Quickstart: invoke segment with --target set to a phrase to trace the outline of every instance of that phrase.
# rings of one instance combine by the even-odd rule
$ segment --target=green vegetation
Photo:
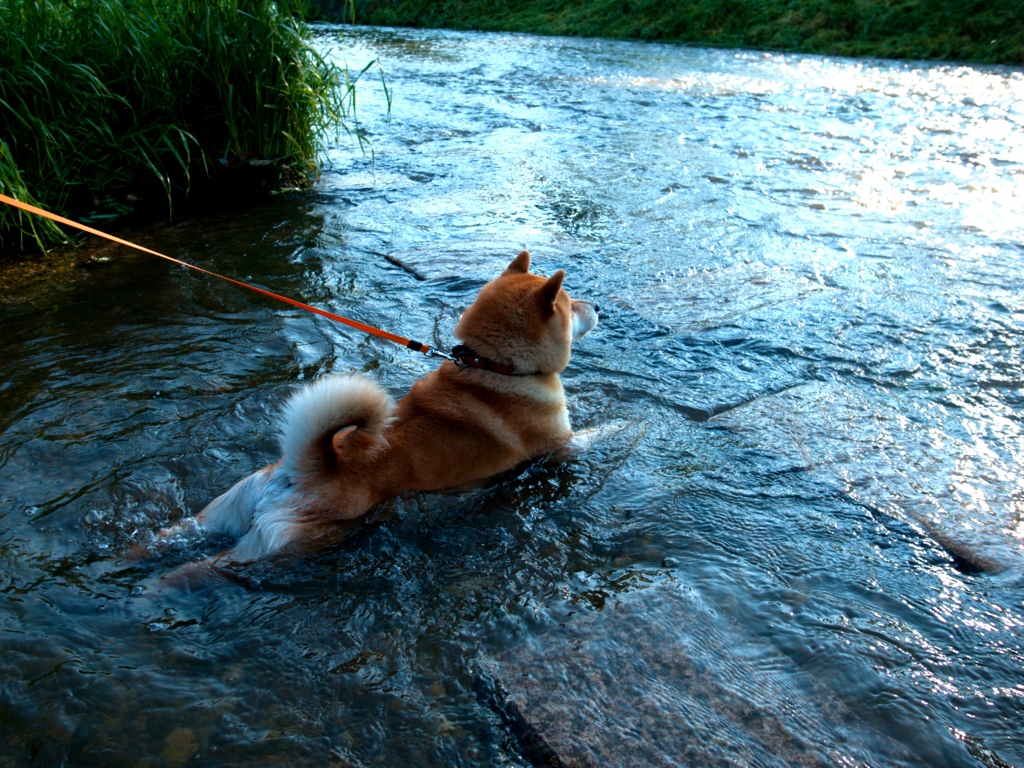
[[[325,130],[340,130],[355,101],[349,73],[325,61],[309,44],[307,30],[289,6],[269,0],[0,0],[0,192],[62,214],[97,222],[141,209],[149,215],[169,216],[175,204],[224,189],[225,180],[234,178],[237,191],[307,184],[317,174],[318,142]],[[56,225],[0,204],[0,250],[48,247],[67,238]]]
[[[355,0],[355,17],[362,24],[453,28],[685,42],[705,45],[806,52],[833,55],[946,60],[1012,64],[1024,63],[1024,12],[1020,0]],[[311,0],[325,17],[347,22],[347,14],[329,0]]]

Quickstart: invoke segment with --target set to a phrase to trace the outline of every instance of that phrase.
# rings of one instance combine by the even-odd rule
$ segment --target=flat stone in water
[[[535,765],[583,767],[645,766],[825,766],[839,764],[867,764],[884,756],[885,764],[896,764],[911,757],[905,748],[854,717],[832,691],[811,681],[784,655],[712,609],[693,590],[668,583],[621,596],[599,613],[587,615],[496,657],[484,667],[480,688],[508,724]]]
[[[995,455],[980,454],[973,445],[949,433],[937,442],[933,433],[883,403],[874,401],[855,388],[812,382],[758,398],[712,417],[711,422],[756,441],[758,449],[771,452],[800,468],[836,485],[853,498],[885,514],[916,523],[953,557],[961,571],[995,573],[1022,566],[1019,542],[1006,533],[1006,521],[1012,519],[1014,500],[997,478],[1012,475],[1014,470]],[[964,495],[959,486],[968,486],[982,501]]]

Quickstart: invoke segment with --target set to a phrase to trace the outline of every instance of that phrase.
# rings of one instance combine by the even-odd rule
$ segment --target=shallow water
[[[524,246],[541,274],[565,267],[569,292],[602,305],[601,325],[579,344],[564,378],[575,427],[626,423],[588,453],[563,465],[530,464],[481,488],[405,498],[374,513],[338,548],[291,564],[258,564],[191,594],[154,591],[158,575],[225,542],[138,563],[120,553],[168,521],[193,514],[221,490],[275,457],[274,415],[293,386],[330,371],[365,371],[397,396],[432,366],[430,360],[157,261],[100,243],[57,255],[42,279],[30,265],[3,269],[0,366],[0,765],[526,765],[535,758],[487,693],[488,677],[589,663],[611,691],[651,692],[649,708],[725,733],[702,753],[661,746],[662,764],[779,764],[743,721],[757,715],[791,734],[774,758],[811,764],[1024,765],[1024,480],[1024,358],[1024,77],[1019,70],[771,55],[604,41],[325,27],[322,42],[352,66],[380,56],[395,100],[387,123],[382,93],[369,82],[360,92],[360,125],[373,140],[373,161],[342,139],[318,188],[262,206],[129,233],[129,238],[215,270],[444,348],[462,308]],[[627,733],[615,696],[603,707],[541,675],[520,691],[541,729],[552,726],[547,695]],[[667,667],[619,663],[633,646],[690,660],[707,690],[666,685]],[[562,631],[576,638],[569,661],[552,649]]]

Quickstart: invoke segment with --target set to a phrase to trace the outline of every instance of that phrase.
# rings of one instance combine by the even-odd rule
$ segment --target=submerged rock
[[[181,765],[187,762],[198,749],[198,745],[195,740],[193,730],[189,728],[177,727],[167,736],[164,749],[160,757],[172,766]]]
[[[772,453],[795,467],[834,484],[854,500],[888,516],[911,521],[951,556],[958,569],[965,573],[993,573],[1022,568],[1020,541],[1011,533],[1017,519],[1017,502],[1005,479],[1014,475],[1014,466],[982,443],[960,438],[953,434],[942,434],[899,410],[896,403],[870,398],[871,389],[810,381],[742,404],[736,408],[712,415],[711,422],[749,440],[761,451]]]
[[[841,764],[896,764],[911,757],[905,748],[856,718],[831,690],[813,682],[779,651],[708,607],[692,590],[666,584],[619,597],[600,612],[593,613],[496,657],[481,670],[478,692],[501,715],[534,765],[579,768],[625,766],[827,766]]]

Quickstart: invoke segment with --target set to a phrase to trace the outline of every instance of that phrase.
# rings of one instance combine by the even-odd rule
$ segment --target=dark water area
[[[149,257],[95,242],[55,256],[42,274],[31,264],[0,269],[0,767],[44,765],[545,765],[841,765],[1024,766],[1024,355],[1024,76],[1019,70],[759,54],[606,41],[322,27],[322,44],[353,67],[380,56],[395,101],[389,123],[383,94],[369,82],[360,92],[360,125],[373,140],[373,159],[341,140],[318,187],[262,205],[129,232],[129,239],[234,277],[444,348],[474,293],[525,246],[542,275],[564,267],[568,292],[602,305],[601,324],[579,343],[564,378],[574,427],[621,426],[586,453],[562,464],[533,463],[478,487],[401,498],[372,513],[337,547],[292,563],[256,563],[193,592],[158,590],[161,573],[224,547],[217,540],[140,563],[122,553],[170,521],[192,515],[239,478],[276,458],[275,418],[289,391],[327,372],[365,371],[397,397],[433,366],[429,359]]]

